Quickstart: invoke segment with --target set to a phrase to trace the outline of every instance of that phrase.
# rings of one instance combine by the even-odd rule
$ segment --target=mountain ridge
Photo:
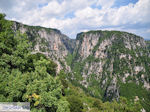
[[[150,51],[148,50],[149,46],[148,42],[141,37],[134,34],[125,32],[117,31],[104,31],[100,30],[84,32],[78,33],[76,39],[71,39],[62,33],[58,30],[54,29],[41,27],[37,26],[29,26],[14,22],[13,26],[15,31],[19,30],[22,33],[26,33],[28,37],[32,44],[32,48],[33,52],[39,52],[44,54],[52,59],[57,65],[57,71],[58,73],[62,70],[69,74],[66,78],[74,84],[82,88],[86,91],[92,96],[102,99],[105,101],[109,100],[110,101],[114,99],[118,100],[119,97],[122,96],[134,98],[133,96],[137,96],[141,99],[147,99],[148,95],[147,91],[142,89],[143,87],[150,91],[150,67],[149,69],[150,63]],[[128,88],[131,93],[131,95],[125,92]],[[141,91],[145,91],[142,93],[136,93],[137,91]],[[136,92],[132,92],[133,89]],[[145,108],[147,108],[147,104]]]

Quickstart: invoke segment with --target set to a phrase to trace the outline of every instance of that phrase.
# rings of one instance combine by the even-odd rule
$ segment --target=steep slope
[[[13,27],[14,31],[18,30],[23,33],[26,33],[29,39],[32,43],[32,47],[33,53],[39,52],[53,59],[58,66],[56,71],[58,72],[62,69],[69,73],[67,77],[73,84],[82,88],[88,93],[92,96],[103,99],[103,101],[115,99],[118,100],[119,96],[123,96],[129,99],[133,99],[137,98],[141,99],[145,109],[148,110],[149,108],[150,97],[149,99],[150,94],[148,90],[150,90],[150,53],[148,43],[142,38],[138,36],[126,32],[114,31],[95,31],[83,32],[78,34],[76,40],[72,40],[58,30],[56,29],[46,28],[38,26],[28,26],[17,22],[13,22]]]
[[[74,84],[78,85],[83,88],[87,91],[93,96],[101,98],[104,100],[110,100],[114,99],[114,98],[118,100],[119,96],[125,96],[129,98],[135,98],[135,96],[146,99],[150,100],[149,95],[150,95],[147,90],[150,90],[150,56],[144,39],[138,36],[126,32],[112,31],[90,31],[88,32],[77,34],[76,47],[72,56],[71,65],[72,70],[74,75],[71,80]],[[150,104],[146,105],[147,106]]]
[[[13,27],[14,31],[20,30],[19,31],[22,33],[26,33],[29,39],[32,43],[32,47],[33,53],[39,52],[43,54],[44,54],[49,57],[56,62],[58,66],[57,68],[57,72],[58,72],[62,69],[67,69],[65,70],[70,71],[70,67],[66,65],[65,57],[66,57],[68,53],[72,53],[75,45],[75,40],[69,38],[65,35],[60,32],[59,30],[50,28],[46,28],[38,26],[30,26],[22,24],[17,22],[13,22]]]

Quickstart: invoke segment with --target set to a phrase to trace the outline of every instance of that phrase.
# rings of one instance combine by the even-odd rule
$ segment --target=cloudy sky
[[[4,13],[8,16],[6,18],[10,20],[13,20],[21,22],[25,24],[32,25],[38,25],[46,27],[55,28],[59,29],[63,33],[67,35],[71,38],[75,38],[77,33],[82,32],[80,31],[97,30],[118,30],[130,32],[134,33],[143,37],[146,39],[150,39],[150,0],[0,0],[0,13]]]

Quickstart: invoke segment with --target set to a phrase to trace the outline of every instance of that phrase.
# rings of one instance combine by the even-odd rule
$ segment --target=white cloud
[[[97,6],[101,6],[104,10],[105,9],[109,8],[113,6],[115,2],[115,0],[98,0],[96,4]]]
[[[114,25],[127,24],[144,23],[150,22],[150,19],[147,18],[150,18],[150,0],[140,0],[135,4],[130,4],[126,6],[123,6],[117,9],[112,10],[111,12],[112,16],[109,17],[113,20],[112,24]]]
[[[96,29],[105,27],[107,29],[111,29],[124,30],[137,33],[138,34],[136,31],[139,31],[139,29],[133,28],[134,29],[128,28],[128,25],[143,24],[150,24],[150,0],[140,0],[135,4],[130,4],[125,6],[117,7],[119,8],[113,7],[116,0],[64,0],[60,2],[56,0],[34,0],[36,1],[30,0],[13,0],[13,2],[9,0],[7,4],[6,1],[2,0],[0,7],[0,11],[5,12],[8,16],[9,19],[11,19],[22,22],[26,24],[33,25],[41,25],[41,26],[57,28],[66,33],[70,36],[75,36],[76,33],[85,30],[92,29]],[[43,5],[42,7],[39,7],[40,4],[46,4],[47,2],[47,5]],[[92,7],[90,6],[94,5],[101,8]],[[71,16],[73,17],[69,17],[69,14],[73,15]],[[68,15],[68,17],[65,16]]]

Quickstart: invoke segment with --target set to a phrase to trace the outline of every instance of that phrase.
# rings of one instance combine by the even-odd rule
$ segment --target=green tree
[[[70,105],[70,111],[73,112],[82,112],[83,106],[83,104],[79,97],[72,95],[70,96],[68,96],[67,99]]]
[[[37,61],[40,60],[41,56],[43,59],[46,59],[46,61],[42,63],[41,64],[41,65],[45,65],[46,69],[46,71],[50,74],[52,75],[50,76],[56,76],[56,69],[57,65],[52,61],[45,56],[46,55],[39,53],[35,53],[37,54],[31,54],[28,56],[27,63],[26,68],[27,66],[27,71],[34,71],[35,69],[35,67],[33,63],[35,62],[33,61]]]
[[[52,61],[41,54],[31,54],[30,48],[30,44],[27,39],[27,37],[23,34],[18,33],[20,32],[13,32],[12,28],[11,27],[12,23],[4,19],[5,15],[4,14],[0,14],[0,101],[3,102],[5,101],[10,102],[18,102],[27,101],[31,103],[31,111],[34,112],[70,112],[69,105],[68,101],[62,95],[62,85],[60,80],[56,75],[56,64]]]
[[[16,69],[12,70],[12,72],[8,77],[8,83],[6,87],[5,88],[7,95],[6,97],[7,101],[26,101],[30,102],[31,107],[31,111],[35,111],[38,112],[42,111],[49,112],[47,111],[54,112],[69,112],[69,104],[66,99],[62,96],[62,87],[61,82],[58,77],[52,77],[47,71],[45,62],[49,60],[43,59],[41,56],[41,59],[37,61],[34,61],[34,63],[35,71],[23,73]],[[43,64],[44,62],[45,64],[45,65]]]
[[[95,107],[99,109],[100,110],[102,110],[103,106],[103,105],[102,101],[101,101],[97,99],[93,102],[93,107]]]

